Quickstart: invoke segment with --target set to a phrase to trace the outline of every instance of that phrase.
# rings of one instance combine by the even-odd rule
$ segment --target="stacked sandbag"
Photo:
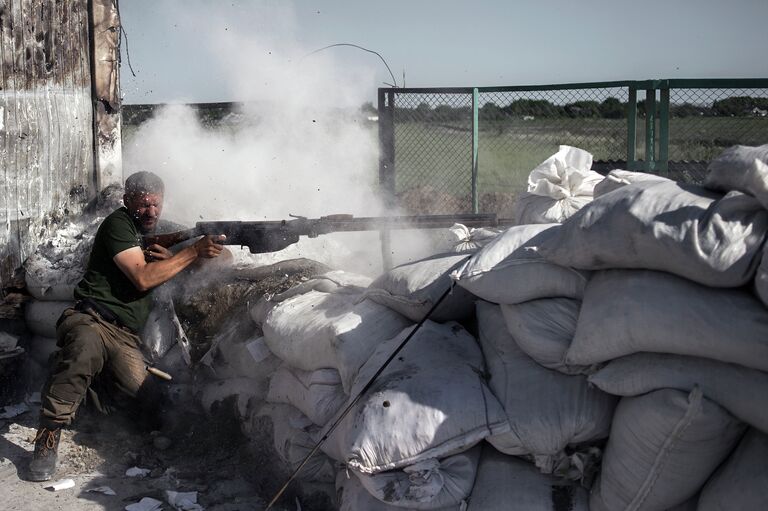
[[[669,272],[711,287],[739,287],[751,281],[758,266],[768,225],[768,212],[755,198],[737,191],[724,195],[696,186],[667,181],[650,180],[627,185],[605,195],[585,206],[538,246],[538,252],[545,260],[564,266],[586,270],[619,269],[649,269]]]
[[[513,216],[517,224],[559,223],[564,221],[592,200],[594,187],[603,179],[602,175],[591,170],[593,156],[586,151],[568,146],[560,146],[559,151],[540,164],[529,173],[527,191],[518,196],[513,206]]]
[[[556,236],[561,228],[559,224],[515,225],[499,235],[468,259],[449,276],[461,287],[476,296],[490,302],[501,304],[515,304],[543,298],[561,297],[581,299],[590,273],[554,264],[542,258],[539,252],[539,246]]]
[[[398,266],[387,272],[372,282],[364,295],[368,298],[387,307],[418,323],[426,315],[451,284],[450,274],[455,271],[469,259],[469,255],[442,254]],[[430,317],[435,321],[465,320],[473,315],[474,297],[463,288],[454,288]]]
[[[698,500],[698,510],[703,511],[725,511],[730,509],[753,510],[768,509],[768,435],[752,429],[745,434],[737,448],[705,485]]]
[[[619,169],[614,169],[607,174],[604,179],[595,185],[593,196],[597,198],[621,187],[638,182],[649,181],[670,181],[669,179],[653,174],[623,170]]]
[[[592,365],[639,352],[657,352],[702,357],[768,371],[768,310],[750,293],[743,289],[715,289],[668,273],[645,270],[606,270],[595,274],[587,285],[574,338],[565,358],[566,365]]]
[[[611,361],[598,371],[589,377],[590,382],[606,392],[620,396],[636,396],[660,389],[671,388],[689,392],[698,386],[708,398],[716,402],[740,420],[768,434],[768,409],[765,405],[765,397],[768,392],[768,373],[762,371],[704,358],[656,353],[638,353]]]
[[[506,456],[486,446],[483,450],[473,490],[469,500],[467,511],[585,511],[589,509],[587,491],[578,485],[552,476],[540,473],[533,465],[513,456]]]
[[[695,495],[721,462],[725,459],[744,431],[744,425],[717,404],[704,398],[700,389],[696,388],[689,394],[670,389],[664,389],[637,397],[623,399],[617,408],[604,456],[601,474],[591,493],[590,506],[591,511],[612,511],[622,509],[645,510],[663,510],[683,503]]]
[[[543,473],[552,473],[566,456],[565,447],[596,442],[607,437],[617,398],[589,385],[585,376],[565,374],[543,367],[523,352],[508,331],[500,306],[480,301],[476,307],[480,340],[490,376],[489,386],[504,408],[511,427],[511,431],[489,437],[488,441],[501,452],[513,455],[528,455]],[[583,474],[575,474],[576,479],[581,479]]]
[[[439,459],[468,449],[486,437],[509,432],[509,425],[501,405],[488,388],[482,376],[485,368],[482,354],[474,338],[457,323],[439,324],[427,320],[378,378],[374,385],[358,400],[329,437],[323,448],[331,457],[362,473],[374,474],[393,469],[400,469],[433,458]],[[359,372],[349,395],[355,396],[364,388],[391,354],[415,328],[409,327],[395,337],[380,344]]]
[[[458,508],[471,492],[475,478],[479,457],[478,443],[484,438],[509,431],[509,425],[501,406],[483,380],[484,365],[482,354],[474,338],[458,324],[453,322],[442,324],[426,321],[417,332],[412,326],[379,346],[359,372],[351,392],[353,397],[362,392],[392,353],[410,335],[410,340],[358,401],[346,402],[344,408],[352,407],[333,431],[321,430],[329,436],[322,448],[324,452],[347,467],[374,499],[389,505],[410,509]]]

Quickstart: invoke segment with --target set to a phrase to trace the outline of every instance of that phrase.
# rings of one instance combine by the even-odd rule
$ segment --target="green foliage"
[[[712,110],[716,115],[727,116],[747,116],[754,115],[756,110],[760,110],[764,111],[768,110],[768,98],[755,98],[748,96],[741,96],[737,97],[731,97],[713,102]]]
[[[615,97],[607,97],[599,106],[599,117],[610,119],[617,119],[625,117],[627,114],[627,103],[623,103]]]

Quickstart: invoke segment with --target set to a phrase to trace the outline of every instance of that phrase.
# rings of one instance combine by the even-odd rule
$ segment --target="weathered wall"
[[[85,0],[0,0],[0,162],[0,283],[5,282],[13,270],[17,268],[61,217],[78,211],[94,192],[93,137],[93,114],[89,33],[89,2]]]

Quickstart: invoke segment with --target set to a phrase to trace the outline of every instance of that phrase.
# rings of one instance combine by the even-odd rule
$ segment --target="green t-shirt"
[[[101,224],[95,237],[85,275],[75,288],[74,296],[77,300],[87,298],[97,301],[116,314],[122,323],[136,331],[140,331],[147,319],[151,306],[151,291],[140,292],[116,264],[113,259],[115,255],[129,248],[141,246],[141,234],[124,206],[111,214]]]

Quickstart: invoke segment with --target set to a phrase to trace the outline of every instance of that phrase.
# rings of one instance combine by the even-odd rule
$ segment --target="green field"
[[[579,119],[558,118],[526,120],[514,119],[481,125],[479,136],[478,189],[481,210],[506,214],[515,195],[525,188],[528,174],[534,167],[557,151],[559,145],[571,145],[591,152],[596,160],[627,160],[627,127],[624,119]],[[409,209],[422,213],[466,210],[471,204],[471,177],[472,137],[470,125],[404,122],[395,125],[395,149],[396,193]],[[709,161],[724,149],[735,144],[756,145],[768,143],[768,118],[744,117],[689,117],[671,119],[669,154],[671,161]],[[643,159],[645,151],[645,124],[638,121],[637,132],[638,159]],[[693,167],[703,171],[705,163]]]

